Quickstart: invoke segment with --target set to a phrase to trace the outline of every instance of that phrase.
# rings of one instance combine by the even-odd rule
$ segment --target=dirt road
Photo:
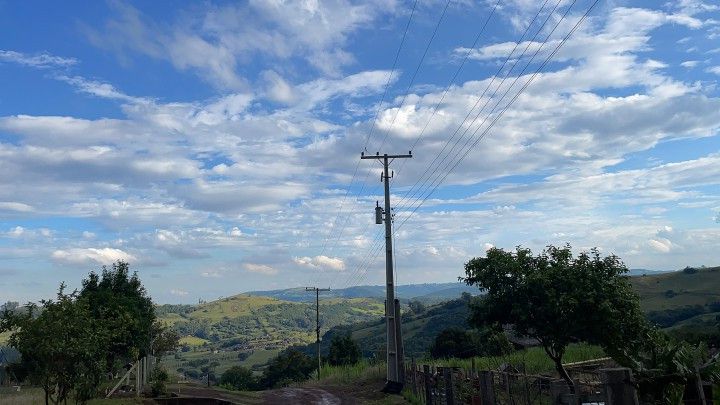
[[[343,403],[338,397],[324,390],[317,388],[284,388],[267,392],[264,398],[266,404],[301,405],[307,404],[330,405],[339,405]]]

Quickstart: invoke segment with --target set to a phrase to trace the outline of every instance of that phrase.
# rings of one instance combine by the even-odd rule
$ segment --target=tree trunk
[[[45,395],[45,405],[49,405],[49,394],[47,389],[46,388],[44,389]]]
[[[572,394],[576,394],[575,386],[571,378],[567,372],[562,364],[562,358],[560,356],[552,358],[555,364],[557,370],[560,375],[566,382]]]

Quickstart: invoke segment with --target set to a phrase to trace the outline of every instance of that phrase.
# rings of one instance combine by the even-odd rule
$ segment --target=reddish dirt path
[[[330,405],[340,405],[344,403],[336,396],[320,388],[285,388],[265,392],[264,399],[266,404],[301,405],[307,404]]]

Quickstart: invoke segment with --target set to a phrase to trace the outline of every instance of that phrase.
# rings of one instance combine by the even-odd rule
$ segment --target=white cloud
[[[10,62],[36,68],[67,68],[77,64],[78,60],[74,58],[69,58],[56,56],[45,53],[30,55],[14,51],[6,50],[0,50],[0,62]]]
[[[692,60],[688,60],[690,61],[685,61],[680,64],[682,67],[689,68],[693,68],[697,66],[699,62],[700,61]]]
[[[720,66],[714,66],[707,69],[707,72],[717,74],[715,75],[720,75]]]
[[[299,57],[318,70],[330,75],[338,75],[342,67],[355,60],[344,48],[349,34],[363,28],[380,15],[393,12],[395,1],[359,4],[346,0],[330,0],[307,2],[276,2],[252,1],[247,4],[212,7],[192,18],[190,23],[184,18],[171,27],[163,27],[156,24],[130,5],[115,4],[116,17],[106,22],[105,27],[99,30],[85,26],[85,32],[92,43],[99,47],[115,51],[122,60],[129,60],[128,51],[138,52],[154,58],[168,59],[179,70],[191,69],[218,88],[238,90],[248,88],[247,79],[239,74],[239,66],[260,56],[282,60]],[[288,99],[287,87],[275,80],[269,95],[279,100]]]
[[[250,263],[246,263],[242,265],[246,271],[265,275],[276,275],[278,272],[278,270],[270,266],[261,264]]]
[[[295,263],[302,266],[311,268],[315,269],[326,270],[341,271],[345,270],[345,264],[343,260],[339,258],[334,257],[330,257],[323,255],[320,255],[312,257],[296,257],[293,259]]]
[[[59,249],[54,251],[51,256],[52,259],[58,262],[70,264],[83,264],[93,262],[104,265],[111,264],[118,261],[133,262],[138,261],[135,256],[122,250],[113,248],[72,248],[70,249]]]
[[[168,292],[172,295],[177,296],[182,296],[180,297],[186,296],[190,293],[189,292],[181,289],[172,289]]]
[[[23,203],[8,201],[0,202],[0,210],[20,212],[31,212],[35,210],[31,205]]]

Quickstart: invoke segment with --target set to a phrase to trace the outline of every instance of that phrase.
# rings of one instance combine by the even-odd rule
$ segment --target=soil
[[[257,392],[239,392],[224,390],[219,388],[188,384],[180,384],[169,386],[170,391],[176,396],[188,398],[212,398],[237,404],[300,405],[310,404],[329,405],[350,405],[371,403],[375,402],[385,404],[408,404],[400,395],[388,395],[380,391],[384,385],[382,381],[359,381],[355,384],[349,385],[310,385],[303,387],[293,387]]]

